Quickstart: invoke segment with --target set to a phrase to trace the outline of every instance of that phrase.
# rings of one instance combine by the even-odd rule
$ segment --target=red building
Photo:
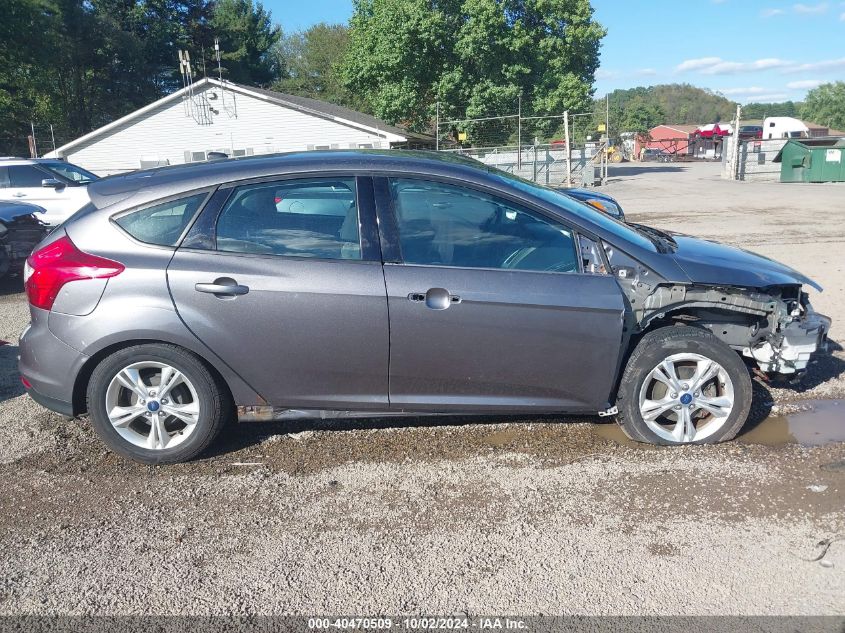
[[[689,151],[690,139],[699,126],[693,125],[674,125],[664,124],[652,128],[649,133],[651,139],[644,144],[638,139],[635,144],[635,155],[640,158],[642,148],[646,148],[655,149],[675,154],[687,154]]]

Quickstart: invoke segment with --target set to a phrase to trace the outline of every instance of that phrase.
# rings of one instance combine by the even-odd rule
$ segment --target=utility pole
[[[518,136],[517,153],[518,151],[517,160],[517,169],[521,169],[521,104],[522,96],[521,91],[518,97]]]
[[[605,133],[607,140],[607,150],[611,149],[610,148],[610,139],[609,116],[609,92],[606,96],[606,120]],[[606,183],[608,175],[609,161],[609,155],[606,150],[604,172],[602,182],[603,186]]]
[[[32,158],[38,158],[38,154],[36,138],[34,126],[34,122],[31,121],[31,132],[33,141],[32,144],[32,151],[31,149]]]
[[[571,148],[570,144],[569,121],[568,109],[564,114],[565,139],[566,151],[567,186],[571,186]]]
[[[53,126],[54,125],[50,124],[50,128],[52,143],[53,150],[55,153],[56,148],[54,132]]]
[[[439,151],[439,119],[440,105],[438,100],[436,103],[436,151]]]

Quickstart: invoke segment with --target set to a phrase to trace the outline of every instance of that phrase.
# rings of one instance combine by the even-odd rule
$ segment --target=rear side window
[[[175,246],[188,223],[202,204],[206,197],[206,192],[163,203],[154,206],[138,210],[116,218],[115,222],[132,237],[139,241],[150,244],[164,246]]]
[[[11,166],[8,168],[11,187],[19,188],[42,187],[42,180],[50,178],[49,175],[34,167],[26,165],[21,165],[17,166]]]
[[[354,178],[311,178],[257,184],[237,187],[219,216],[216,231],[217,247],[219,251],[328,259],[361,260],[357,198]]]

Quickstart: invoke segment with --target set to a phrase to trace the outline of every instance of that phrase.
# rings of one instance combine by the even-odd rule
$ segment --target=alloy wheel
[[[702,440],[715,433],[725,425],[733,409],[734,403],[734,391],[733,384],[726,370],[716,361],[696,353],[681,353],[668,356],[649,372],[640,390],[639,397],[639,411],[647,427],[661,439],[677,443],[688,443]]]
[[[162,450],[172,448],[184,442],[195,430],[200,413],[200,404],[196,389],[187,376],[174,367],[165,363],[152,361],[141,361],[124,367],[110,381],[105,395],[106,412],[113,427],[123,439],[136,446],[150,450]]]

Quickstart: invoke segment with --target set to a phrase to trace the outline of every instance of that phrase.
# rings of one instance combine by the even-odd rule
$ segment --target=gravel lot
[[[124,461],[100,446],[86,421],[67,421],[32,404],[22,393],[15,368],[16,340],[29,318],[24,298],[13,283],[0,287],[0,338],[14,343],[0,349],[0,614],[479,614],[845,614],[845,540],[834,540],[827,551],[819,542],[845,536],[845,443],[806,447],[791,443],[764,445],[746,439],[718,446],[657,449],[625,442],[615,425],[592,419],[433,419],[245,424],[230,427],[209,456],[189,464],[151,469]],[[614,166],[607,191],[619,198],[631,219],[745,246],[793,265],[827,287],[813,304],[834,318],[833,340],[845,341],[845,186],[724,183],[713,164],[635,166]],[[845,397],[845,352],[838,350],[813,365],[803,388],[756,387],[751,427],[776,424],[764,418],[808,407],[803,401]]]

